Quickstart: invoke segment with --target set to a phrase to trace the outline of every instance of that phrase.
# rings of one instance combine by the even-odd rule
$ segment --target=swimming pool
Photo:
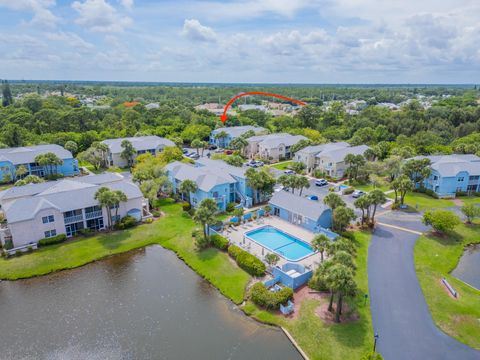
[[[313,254],[314,252],[313,248],[308,244],[297,238],[271,226],[265,226],[258,229],[245,233],[247,237],[262,246],[276,253],[289,261],[299,261]]]

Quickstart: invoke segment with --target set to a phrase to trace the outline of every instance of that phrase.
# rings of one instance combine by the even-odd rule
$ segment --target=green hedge
[[[240,267],[248,273],[253,276],[258,276],[256,277],[264,276],[266,269],[265,264],[253,255],[245,251],[234,245],[229,245],[228,252],[231,257],[235,259],[239,267]]]
[[[354,188],[350,187],[345,189],[341,192],[343,193],[341,194],[348,195],[352,194],[355,190]]]
[[[123,217],[119,222],[114,225],[114,228],[118,230],[121,230],[131,228],[137,224],[137,220],[133,217],[128,215],[124,217]]]
[[[251,287],[250,292],[250,297],[253,302],[258,305],[269,310],[274,310],[279,309],[280,305],[282,304],[286,305],[287,301],[293,298],[293,289],[286,287],[282,288],[280,291],[274,292],[268,290],[263,283],[258,282]]]
[[[214,234],[210,236],[211,243],[212,245],[220,250],[225,251],[228,249],[229,241],[225,238],[217,234]]]
[[[433,198],[437,199],[439,198],[438,196],[433,190],[422,187],[416,189],[414,189],[414,192],[423,193]]]
[[[66,234],[60,234],[53,237],[45,238],[38,241],[38,245],[39,247],[51,245],[61,243],[65,241],[67,239]]]

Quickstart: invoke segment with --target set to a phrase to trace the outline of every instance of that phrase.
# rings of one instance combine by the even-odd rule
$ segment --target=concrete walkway
[[[472,349],[447,335],[437,328],[432,319],[417,278],[414,266],[413,251],[415,243],[424,227],[421,223],[418,215],[413,230],[409,225],[414,223],[413,218],[406,214],[395,212],[387,214],[380,219],[382,223],[378,225],[374,232],[369,250],[368,271],[372,319],[375,332],[379,334],[377,350],[388,360],[480,360],[480,352]]]

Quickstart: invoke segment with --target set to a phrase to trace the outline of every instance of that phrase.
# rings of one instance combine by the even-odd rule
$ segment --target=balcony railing
[[[103,215],[103,214],[101,210],[99,210],[97,211],[89,212],[85,214],[85,216],[87,220],[102,217]]]
[[[69,224],[77,222],[79,222],[83,221],[83,215],[75,215],[77,216],[72,216],[64,218],[64,222],[65,224]]]

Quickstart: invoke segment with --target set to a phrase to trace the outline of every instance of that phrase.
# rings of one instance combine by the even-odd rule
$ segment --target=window
[[[464,181],[464,177],[460,177],[456,180],[459,182],[463,182]]]
[[[471,180],[479,180],[480,178],[480,176],[470,176],[469,179],[469,180],[473,181]]]
[[[219,195],[217,191],[215,191],[214,193],[213,191],[213,196],[214,198],[218,198]]]
[[[110,206],[110,210],[113,210],[118,208],[119,206],[119,204],[114,205]]]
[[[57,234],[55,229],[51,230],[49,230],[44,232],[45,238],[48,238],[56,236]]]
[[[434,175],[433,178],[433,180],[438,180],[438,176]]]
[[[42,222],[45,224],[54,222],[54,217],[53,215],[50,215],[42,217]]]

